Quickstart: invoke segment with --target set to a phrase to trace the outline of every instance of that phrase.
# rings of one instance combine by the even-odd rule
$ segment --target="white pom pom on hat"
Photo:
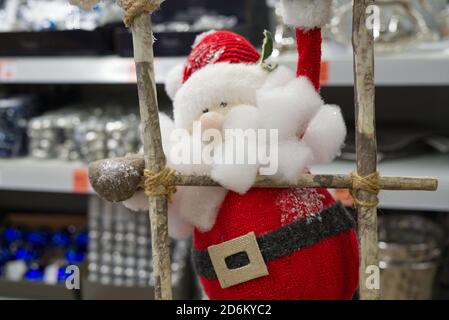
[[[169,71],[166,77],[165,82],[165,89],[168,96],[173,100],[176,94],[181,87],[183,83],[184,64],[178,64]]]

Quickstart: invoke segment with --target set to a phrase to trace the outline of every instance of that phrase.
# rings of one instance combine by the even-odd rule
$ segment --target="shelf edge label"
[[[85,169],[77,169],[73,171],[73,173],[72,188],[74,193],[87,193],[89,189],[89,184],[88,171]]]

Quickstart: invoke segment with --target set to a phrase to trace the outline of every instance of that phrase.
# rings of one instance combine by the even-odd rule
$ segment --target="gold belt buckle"
[[[217,277],[222,288],[226,288],[245,282],[268,275],[268,270],[257,242],[256,236],[254,232],[252,232],[237,238],[215,245],[208,247],[208,252]],[[226,258],[244,251],[248,255],[249,262],[247,265],[234,269],[229,269],[225,261]]]

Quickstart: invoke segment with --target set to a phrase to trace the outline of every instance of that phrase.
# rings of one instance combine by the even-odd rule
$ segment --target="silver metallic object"
[[[442,248],[444,243],[444,235],[441,226],[429,219],[421,217],[418,215],[402,215],[389,214],[379,217],[379,253],[381,273],[381,293],[382,299],[389,300],[405,300],[430,299],[433,297],[435,280],[441,259]]]
[[[88,269],[88,278],[89,282],[122,287],[148,287],[154,285],[151,243],[150,224],[148,214],[132,212],[119,204],[113,204],[102,200],[94,196],[90,196],[88,216],[89,226]],[[185,241],[173,241],[172,246],[172,270],[173,274],[172,281],[175,286],[180,284],[186,276],[188,261],[189,244]]]
[[[140,141],[139,136],[139,119],[137,115],[121,107],[93,108],[91,112],[81,111],[79,106],[48,113],[33,119],[29,122],[28,131],[30,156],[45,159],[54,158],[71,161],[76,160],[85,160],[89,162],[100,159],[123,156],[138,151]]]
[[[285,51],[294,50],[296,47],[295,33],[293,28],[288,26],[284,24],[281,11],[281,0],[267,0],[267,5],[269,9],[269,20],[270,28],[274,36],[274,49],[273,56],[277,56],[281,53]]]
[[[372,15],[372,19],[367,19],[367,27],[372,27],[375,39],[375,49],[378,51],[402,51],[417,45],[423,42],[438,40],[438,34],[431,29],[422,11],[418,10],[417,2],[413,0],[378,0],[373,8]],[[335,1],[334,17],[331,22],[330,31],[334,39],[339,42],[348,46],[351,44],[352,20],[352,1],[347,2],[340,1]]]

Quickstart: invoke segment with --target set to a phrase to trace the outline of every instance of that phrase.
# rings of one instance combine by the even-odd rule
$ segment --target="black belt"
[[[351,215],[341,204],[337,203],[336,205],[327,208],[316,214],[311,215],[291,223],[281,228],[256,238],[263,260],[267,262],[286,256],[300,249],[314,245],[320,241],[330,237],[349,230],[355,227],[355,221]],[[194,265],[198,275],[208,279],[216,279],[217,277],[207,250],[198,250],[194,248],[192,251]],[[244,266],[249,263],[248,256],[241,252],[226,258],[226,264],[229,269],[236,269]]]

